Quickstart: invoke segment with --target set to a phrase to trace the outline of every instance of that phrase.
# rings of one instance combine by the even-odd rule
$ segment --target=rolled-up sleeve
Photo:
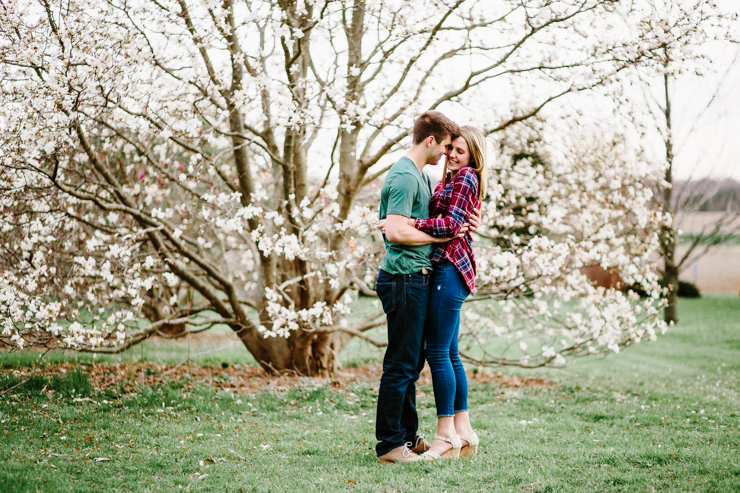
[[[412,176],[408,174],[399,174],[391,179],[389,183],[389,189],[386,216],[390,214],[401,215],[407,217],[411,217],[412,213],[414,199],[417,193],[417,180]]]

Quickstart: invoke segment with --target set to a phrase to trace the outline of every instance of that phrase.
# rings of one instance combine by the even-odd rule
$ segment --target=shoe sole
[[[447,459],[456,459],[460,457],[461,449],[452,449],[440,455],[440,458]]]
[[[471,445],[467,446],[461,448],[459,453],[460,457],[465,457],[478,455],[477,454],[478,445],[476,443],[475,445]]]

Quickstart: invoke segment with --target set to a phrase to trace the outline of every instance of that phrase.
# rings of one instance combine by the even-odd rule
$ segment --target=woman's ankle
[[[443,437],[447,438],[451,438],[458,435],[457,434],[453,416],[438,417],[438,422],[437,435]]]
[[[458,435],[463,436],[467,436],[473,433],[473,429],[469,423],[464,423],[466,424],[456,425],[455,431]]]
[[[460,436],[468,436],[472,434],[474,430],[473,430],[469,420],[469,416],[467,411],[456,412],[454,421],[455,429],[456,433]]]
[[[472,428],[468,427],[467,429],[463,429],[457,430],[457,432],[458,436],[463,437],[472,435],[474,432],[474,430]]]

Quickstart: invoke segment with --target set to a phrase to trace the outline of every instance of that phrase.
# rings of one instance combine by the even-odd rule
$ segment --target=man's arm
[[[384,233],[389,241],[410,246],[417,246],[435,243],[441,243],[449,241],[452,238],[436,238],[420,231],[408,224],[408,218],[401,215],[389,214],[386,219]]]

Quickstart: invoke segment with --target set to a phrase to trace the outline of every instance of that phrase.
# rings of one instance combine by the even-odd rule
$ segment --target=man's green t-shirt
[[[391,167],[382,185],[379,218],[384,220],[388,214],[396,214],[411,218],[420,218],[425,219],[429,217],[429,204],[432,192],[430,179],[428,175],[420,172],[413,162],[408,157],[403,157]],[[419,272],[423,267],[431,270],[432,266],[430,258],[433,249],[431,244],[420,246],[409,246],[398,243],[390,242],[384,235],[385,253],[380,263],[380,269],[392,274],[409,274]]]

